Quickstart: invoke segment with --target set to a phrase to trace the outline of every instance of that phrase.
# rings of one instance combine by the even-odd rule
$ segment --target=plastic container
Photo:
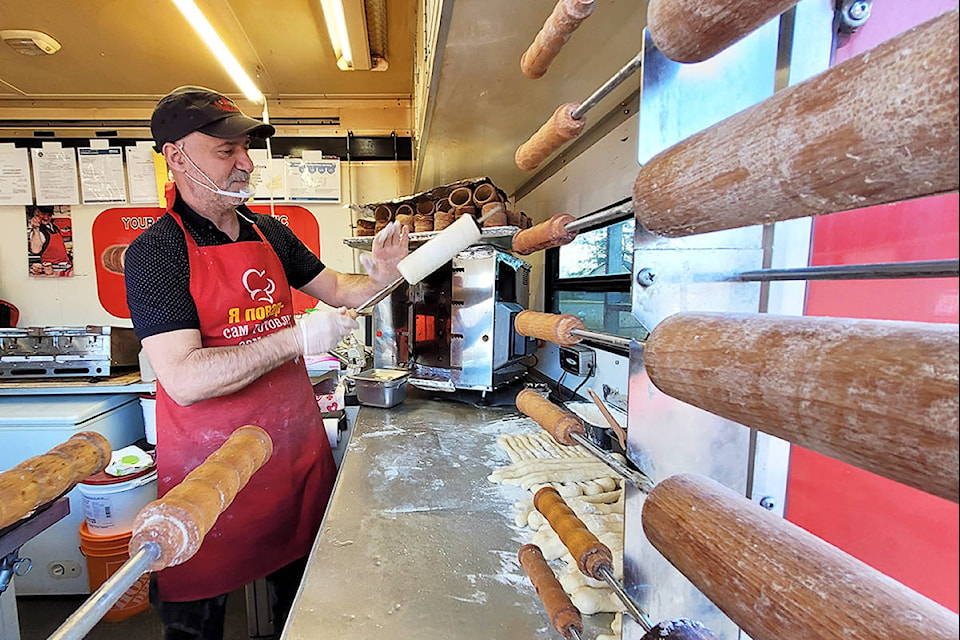
[[[79,527],[80,549],[86,561],[90,592],[97,589],[129,559],[128,547],[132,532],[110,535],[96,535],[91,532],[85,521]],[[145,573],[123,593],[119,599],[102,618],[108,621],[121,621],[146,610],[149,606],[149,573]]]
[[[156,446],[156,393],[141,394],[140,403],[143,416],[145,436],[147,443]]]
[[[380,369],[369,369],[354,376],[356,394],[358,402],[363,405],[384,408],[390,408],[403,402],[406,397],[409,373],[404,370]]]
[[[150,502],[157,499],[157,467],[151,467],[137,473],[120,477],[110,476],[103,472],[96,473],[77,485],[82,498],[82,507],[86,525],[94,535],[107,535],[129,533],[135,518],[140,509]]]

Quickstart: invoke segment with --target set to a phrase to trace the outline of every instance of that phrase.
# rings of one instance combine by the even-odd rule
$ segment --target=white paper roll
[[[411,253],[398,263],[397,268],[406,281],[410,284],[415,284],[448,262],[460,252],[481,238],[481,231],[471,215],[463,215],[453,223],[423,245]]]

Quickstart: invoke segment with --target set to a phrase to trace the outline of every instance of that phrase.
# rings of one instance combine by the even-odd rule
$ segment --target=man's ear
[[[182,151],[179,146],[172,142],[168,142],[163,145],[162,150],[167,166],[172,170],[183,171],[186,163],[186,160]]]

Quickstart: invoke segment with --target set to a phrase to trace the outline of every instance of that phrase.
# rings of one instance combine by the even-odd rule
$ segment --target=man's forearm
[[[299,356],[302,351],[298,328],[294,327],[276,332],[259,340],[242,345],[223,347],[198,347],[187,350],[182,358],[154,367],[163,387],[177,403],[186,406],[206,399],[223,396],[243,389],[266,373]]]
[[[343,306],[350,308],[356,308],[385,287],[366,275],[338,273],[337,278],[337,299],[326,303],[336,307]]]

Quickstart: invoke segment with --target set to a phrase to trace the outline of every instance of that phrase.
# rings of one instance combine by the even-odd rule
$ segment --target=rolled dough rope
[[[401,260],[397,265],[397,269],[409,284],[415,284],[449,261],[461,251],[480,239],[481,232],[472,216],[461,216],[452,224]]]
[[[571,333],[574,330],[584,330],[585,326],[580,318],[571,314],[551,314],[527,310],[518,313],[515,319],[515,330],[521,335],[549,341],[562,346],[571,346],[580,342],[582,338]]]
[[[248,425],[236,429],[222,446],[209,456],[180,483],[161,498],[145,506],[136,516],[128,549],[132,557],[148,541],[158,543],[162,555],[149,568],[154,571],[182,563],[194,555],[219,515],[232,501],[236,494],[224,495],[234,484],[234,473],[238,478],[237,491],[243,488],[250,476],[266,462],[272,453],[272,442],[269,435],[259,427]],[[212,460],[214,469],[197,471]]]
[[[541,489],[534,497],[534,505],[547,519],[553,529],[576,560],[580,570],[591,577],[602,579],[601,567],[613,567],[613,560],[610,549],[598,540],[596,536],[587,529],[556,491]]]
[[[579,498],[582,502],[594,504],[614,503],[623,502],[623,490],[619,488],[614,490],[595,495],[587,496],[582,496]]]
[[[772,96],[658,153],[639,171],[632,194],[636,221],[655,234],[677,237],[848,210],[957,190],[960,180],[958,165],[958,56],[958,13],[955,9],[888,40],[805,81],[775,92]]]
[[[577,481],[593,479],[598,477],[602,477],[610,473],[610,469],[601,463],[594,465],[587,465],[564,472],[563,478],[567,481]],[[532,472],[520,478],[510,478],[504,479],[503,484],[518,485],[524,488],[528,488],[534,484],[547,482],[554,478],[558,477],[555,471],[546,470],[548,471]]]
[[[554,58],[558,55],[561,49],[583,20],[590,16],[594,8],[594,0],[559,0],[531,44],[521,57],[521,71],[528,77],[534,79],[542,77],[546,72]]]
[[[548,120],[526,141],[520,145],[515,153],[515,163],[518,168],[525,171],[531,171],[535,169],[548,157],[567,142],[579,136],[582,132],[586,123],[585,119],[575,119],[572,114],[580,104],[577,103],[564,103],[559,106]],[[514,251],[523,252],[514,247]]]
[[[573,445],[577,442],[571,438],[571,433],[585,433],[585,427],[579,417],[558,407],[539,394],[529,389],[523,389],[517,394],[515,402],[518,410],[530,417],[551,434],[559,443],[567,445]],[[517,317],[518,324],[521,317],[526,311],[522,311]]]
[[[611,590],[607,589],[597,589],[587,586],[575,590],[570,596],[571,600],[578,609],[585,615],[592,615],[598,613],[613,613],[621,610],[621,604]]]
[[[64,494],[85,478],[104,469],[111,459],[111,446],[104,436],[94,432],[79,432],[64,442],[57,445],[44,454],[27,459],[11,469],[0,474],[0,529],[23,518],[37,508]]]
[[[521,547],[518,552],[518,559],[531,581],[547,612],[553,626],[556,630],[566,637],[571,637],[570,629],[575,628],[578,632],[582,632],[582,622],[580,612],[575,608],[547,563],[539,548],[534,545],[528,544]]]
[[[734,3],[723,0],[650,0],[647,11],[647,24],[653,41],[660,52],[671,60],[682,63],[693,63],[705,61],[737,42],[796,4],[798,0],[744,0]]]

